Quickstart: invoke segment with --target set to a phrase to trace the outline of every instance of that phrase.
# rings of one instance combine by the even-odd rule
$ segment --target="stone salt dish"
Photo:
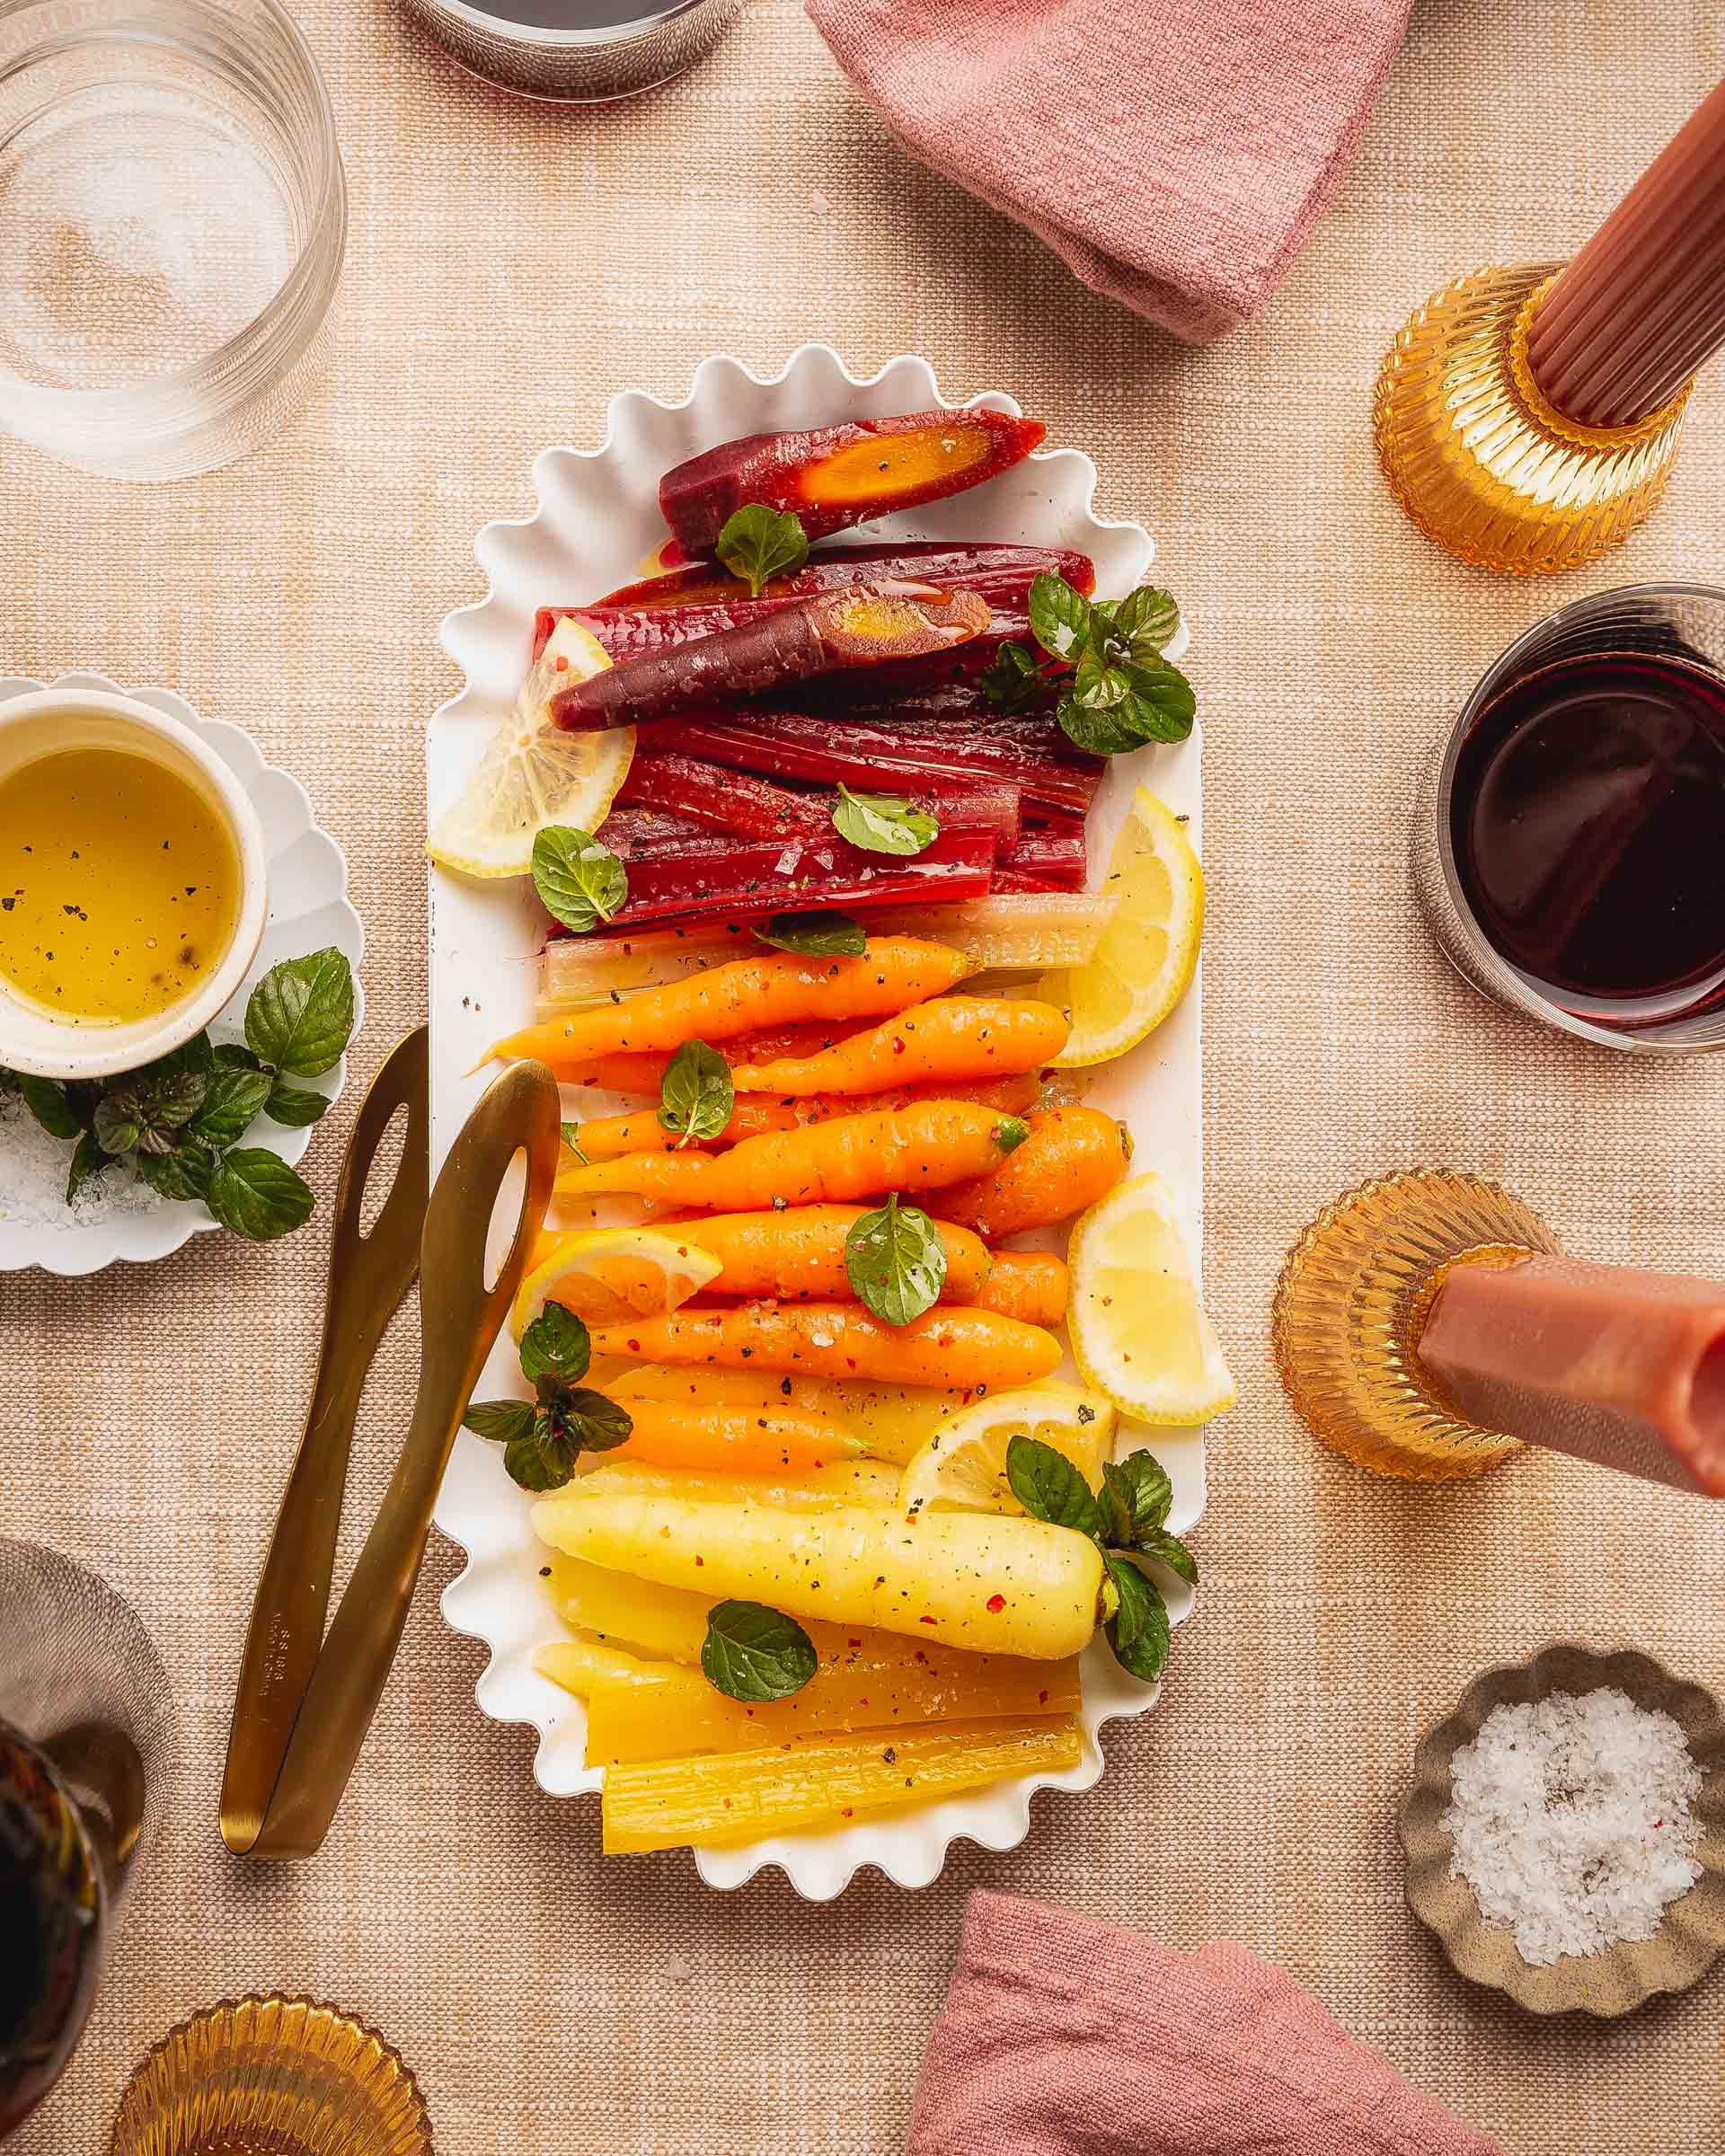
[[[1658,1994],[1681,1992],[1696,1983],[1725,1951],[1725,1712],[1710,1692],[1678,1679],[1652,1658],[1634,1651],[1603,1654],[1567,1643],[1549,1648],[1527,1664],[1489,1670],[1471,1683],[1452,1712],[1426,1735],[1415,1751],[1413,1784],[1399,1815],[1410,1908],[1430,1931],[1458,1975],[1503,1993],[1537,2015],[1577,2010],[1606,2019],[1627,2014]],[[1691,1808],[1701,1834],[1695,1854],[1703,1876],[1688,1892],[1668,1905],[1654,1936],[1535,1967],[1522,1959],[1510,1930],[1485,1922],[1472,1886],[1451,1872],[1453,1841],[1441,1824],[1452,1800],[1452,1757],[1476,1738],[1488,1715],[1505,1702],[1535,1702],[1553,1693],[1585,1694],[1601,1687],[1615,1687],[1642,1710],[1662,1711],[1680,1725],[1703,1782]]]

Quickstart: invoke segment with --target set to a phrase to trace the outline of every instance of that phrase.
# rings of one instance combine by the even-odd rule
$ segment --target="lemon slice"
[[[555,825],[571,825],[591,833],[603,819],[629,771],[636,737],[632,728],[571,732],[556,725],[547,708],[552,694],[607,668],[608,656],[589,632],[566,616],[560,620],[518,699],[515,713],[498,729],[471,780],[432,826],[427,851],[439,866],[484,879],[530,873],[534,839],[541,829]]]
[[[1139,787],[1110,855],[1102,893],[1119,898],[1116,910],[1086,965],[1043,976],[1035,994],[1071,1013],[1072,1035],[1054,1065],[1067,1068],[1093,1065],[1116,1057],[1143,1039],[1169,1015],[1185,993],[1196,968],[1204,917],[1204,881],[1200,864],[1179,818],[1146,788]]]
[[[1154,1424],[1186,1425],[1204,1422],[1234,1405],[1237,1392],[1212,1325],[1200,1304],[1168,1188],[1160,1177],[1151,1172],[1121,1184],[1080,1218],[1072,1233],[1068,1255],[1071,1286],[1067,1321],[1075,1356],[1084,1379],[1123,1411]]]
[[[1016,1436],[1032,1436],[1059,1451],[1077,1467],[1093,1489],[1100,1485],[1101,1462],[1108,1454],[1116,1418],[1108,1400],[1063,1384],[1050,1383],[984,1397],[945,1418],[907,1462],[899,1484],[899,1506],[907,1512],[929,1507],[945,1507],[1015,1515],[1022,1510],[1006,1479],[1006,1451]]]
[[[520,1282],[510,1314],[511,1333],[517,1342],[549,1301],[557,1303],[593,1327],[667,1316],[709,1283],[722,1270],[719,1259],[667,1233],[634,1226],[574,1231],[559,1238]]]

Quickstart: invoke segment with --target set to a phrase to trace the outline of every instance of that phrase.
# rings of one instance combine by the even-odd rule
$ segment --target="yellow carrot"
[[[565,1623],[597,1636],[600,1641],[647,1656],[665,1657],[691,1666],[698,1665],[713,1597],[647,1582],[554,1551],[544,1571],[544,1586],[553,1608]]]
[[[737,1091],[777,1095],[852,1094],[871,1092],[894,1082],[942,1084],[950,1088],[995,1076],[1023,1074],[1052,1060],[1066,1046],[1071,1025],[1063,1012],[1047,1003],[951,996],[898,1015],[814,1056],[739,1064],[731,1074]]]
[[[1131,1140],[1124,1126],[1096,1109],[1078,1105],[1033,1113],[1028,1118],[1031,1136],[1001,1167],[942,1191],[940,1205],[942,1216],[969,1226],[992,1240],[1063,1221],[1093,1204],[1123,1179],[1131,1156]]]
[[[579,1197],[622,1191],[664,1198],[678,1205],[724,1212],[862,1199],[894,1190],[907,1194],[987,1174],[1025,1137],[1026,1123],[973,1102],[942,1100],[920,1102],[902,1110],[839,1118],[803,1129],[764,1135],[717,1155],[634,1153],[562,1172],[555,1182],[558,1194]]]
[[[752,1410],[745,1407],[712,1405],[699,1409],[644,1400],[626,1401],[632,1425],[629,1439],[606,1456],[614,1461],[635,1461],[673,1468],[749,1473],[799,1472],[861,1453],[862,1445],[830,1419],[780,1406]]]
[[[899,1109],[922,1100],[955,1097],[1020,1116],[1035,1103],[1042,1088],[1037,1074],[1029,1072],[961,1087],[905,1086],[871,1096],[820,1095],[777,1100],[759,1095],[738,1098],[724,1131],[712,1139],[685,1141],[659,1124],[656,1109],[644,1108],[621,1115],[590,1119],[578,1126],[573,1143],[588,1162],[615,1159],[632,1153],[721,1149],[770,1132],[790,1130],[843,1116]]]
[[[540,1538],[573,1557],[667,1586],[763,1603],[794,1617],[871,1626],[969,1649],[1057,1661],[1082,1651],[1103,1613],[1103,1567],[1098,1545],[1076,1531],[1027,1517],[926,1507],[914,1515],[886,1507],[843,1506],[816,1509],[604,1491],[581,1498],[562,1493],[534,1505],[531,1524]]]
[[[719,1259],[722,1270],[707,1286],[712,1294],[801,1300],[853,1300],[855,1294],[845,1268],[846,1235],[867,1210],[860,1206],[822,1205],[705,1216],[677,1223],[674,1232],[678,1241]],[[990,1272],[990,1254],[982,1241],[967,1228],[942,1226],[947,1261],[942,1299],[965,1303],[977,1302]]]
[[[1084,1754],[1081,1727],[1068,1717],[1010,1723],[986,1723],[854,1736],[813,1736],[756,1752],[713,1754],[609,1769],[602,1795],[602,1846],[606,1853],[636,1852],[698,1844],[729,1844],[799,1829],[831,1829],[878,1814],[1036,1772],[1056,1772],[1076,1765]]]
[[[888,1326],[854,1304],[752,1303],[724,1309],[684,1309],[664,1318],[593,1330],[594,1353],[671,1363],[708,1363],[725,1368],[805,1374],[833,1378],[876,1378],[898,1384],[998,1389],[1037,1383],[1051,1374],[1062,1359],[1059,1342],[1043,1330],[993,1311],[942,1303],[905,1327]]]
[[[799,1022],[879,1018],[948,990],[976,969],[974,961],[942,946],[907,938],[876,938],[858,957],[812,957],[776,951],[739,959],[619,1002],[534,1025],[495,1044],[492,1056],[534,1056],[558,1065],[597,1056],[674,1050],[694,1037],[716,1044],[767,1028]]]
[[[986,1281],[969,1301],[976,1307],[995,1311],[1037,1325],[1051,1326],[1061,1322],[1066,1312],[1069,1288],[1067,1267],[1059,1258],[1042,1252],[996,1252]],[[949,1240],[960,1231],[943,1224],[942,1235]]]
[[[819,1648],[818,1673],[789,1698],[756,1702],[734,1700],[716,1691],[699,1671],[673,1663],[641,1664],[639,1671],[611,1678],[588,1674],[563,1641],[537,1650],[535,1666],[588,1701],[586,1764],[607,1766],[699,1754],[743,1751],[801,1736],[913,1728],[933,1722],[983,1722],[1076,1712],[1081,1703],[1076,1660],[1044,1664],[1013,1657],[974,1655],[860,1629],[835,1652]],[[881,1654],[865,1641],[884,1643],[890,1651]]]
[[[754,1504],[787,1511],[827,1510],[856,1506],[894,1506],[901,1479],[886,1462],[846,1456],[795,1471],[743,1471],[732,1467],[705,1470],[628,1460],[613,1452],[554,1492],[554,1502],[579,1505],[599,1498],[620,1496],[684,1500],[693,1503]]]

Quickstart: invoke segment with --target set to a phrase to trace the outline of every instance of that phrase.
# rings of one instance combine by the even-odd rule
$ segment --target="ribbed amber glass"
[[[1399,333],[1378,376],[1373,410],[1377,447],[1385,475],[1415,524],[1439,544],[1473,564],[1520,573],[1549,572],[1578,566],[1615,547],[1649,516],[1666,486],[1681,432],[1689,386],[1663,409],[1632,428],[1590,428],[1570,420],[1550,405],[1535,383],[1526,358],[1529,317],[1561,265],[1486,269],[1457,279],[1419,308]]]
[[[111,2146],[111,2156],[432,2156],[427,2113],[412,2075],[395,2051],[376,2032],[328,2007],[302,1999],[253,1997],[217,2006],[175,2028],[139,2065],[123,2097]]]
[[[1460,1263],[1502,1265],[1559,1248],[1544,1224],[1521,1202],[1489,1180],[1453,1172],[1418,1171],[1369,1181],[1328,1205],[1290,1252],[1278,1283],[1271,1315],[1274,1350],[1290,1401],[1323,1444],[1372,1471],[1405,1479],[1443,1481],[1479,1475],[1519,1450],[1517,1439],[1470,1424],[1446,1407],[1414,1354],[1426,1315],[1445,1277]]]

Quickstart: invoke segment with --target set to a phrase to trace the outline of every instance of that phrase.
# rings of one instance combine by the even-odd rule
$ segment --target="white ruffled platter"
[[[347,956],[356,974],[356,1035],[364,1020],[363,993],[357,977],[365,941],[361,922],[347,897],[347,864],[339,843],[318,826],[305,790],[288,772],[266,763],[252,737],[231,722],[202,717],[177,693],[159,687],[127,688],[94,672],[76,671],[48,683],[26,677],[0,677],[0,702],[44,688],[124,694],[153,706],[193,729],[227,764],[253,802],[262,828],[268,861],[269,915],[261,945],[245,981],[211,1028],[217,1038],[242,1038],[241,1016],[255,983],[277,962],[332,946]],[[219,1224],[198,1202],[164,1200],[140,1188],[126,1190],[123,1203],[94,1208],[89,1216],[46,1216],[7,1201],[4,1162],[0,1161],[0,1273],[35,1266],[63,1277],[87,1275],[118,1260],[142,1264],[164,1258]],[[244,1142],[267,1148],[291,1164],[300,1162],[311,1140],[313,1127],[284,1128],[261,1118]],[[321,1078],[296,1082],[335,1100],[346,1081],[345,1057]],[[14,1121],[28,1111],[15,1107],[0,1124],[0,1155]],[[19,1140],[32,1143],[33,1127],[19,1127]]]
[[[703,361],[686,398],[670,402],[632,390],[612,399],[606,440],[598,449],[547,448],[533,465],[538,507],[529,518],[488,524],[474,541],[488,596],[446,616],[440,638],[466,685],[429,720],[427,795],[432,817],[458,792],[496,728],[510,712],[526,666],[535,609],[597,595],[636,575],[666,535],[656,500],[659,475],[693,454],[738,436],[951,405],[926,361],[906,354],[860,380],[828,347],[806,345],[765,382],[728,355]],[[532,1668],[533,1649],[561,1629],[537,1578],[545,1554],[529,1528],[530,1498],[506,1476],[500,1450],[463,1431],[438,1498],[435,1523],[466,1551],[469,1562],[442,1597],[447,1621],[491,1649],[475,1692],[481,1711],[539,1731],[534,1773],[548,1793],[571,1796],[600,1788],[603,1772],[585,1764],[583,1706]],[[1007,1851],[1023,1839],[1038,1789],[1086,1790],[1102,1775],[1101,1726],[1148,1712],[1161,1693],[1126,1675],[1100,1640],[1083,1661],[1085,1758],[1068,1772],[1034,1776],[835,1832],[791,1834],[694,1852],[701,1876],[714,1887],[733,1888],[774,1866],[811,1901],[832,1898],[870,1864],[907,1889],[933,1880],[955,1839]],[[432,869],[429,889],[432,1153],[436,1169],[493,1071],[473,1068],[491,1041],[534,1018],[544,915],[525,881],[487,887]],[[1155,549],[1142,526],[1099,518],[1092,506],[1097,471],[1080,450],[1051,447],[978,490],[854,532],[849,536],[997,540],[1081,549],[1096,561],[1098,594],[1117,596],[1144,579]],[[1196,985],[1172,1017],[1135,1052],[1102,1071],[1089,1099],[1126,1120],[1136,1140],[1135,1171],[1155,1169],[1172,1187],[1193,1262],[1202,1250],[1200,997]],[[1089,823],[1092,863],[1105,862],[1134,785],[1148,782],[1200,838],[1200,738],[1114,759]],[[1187,1531],[1205,1507],[1203,1432],[1123,1426],[1119,1450],[1148,1445],[1169,1469],[1176,1491],[1170,1525]],[[491,1398],[522,1390],[507,1336],[495,1350],[480,1391]],[[992,392],[964,401],[1016,412],[1013,398]],[[1184,1589],[1169,1603],[1176,1624],[1190,1612]]]

